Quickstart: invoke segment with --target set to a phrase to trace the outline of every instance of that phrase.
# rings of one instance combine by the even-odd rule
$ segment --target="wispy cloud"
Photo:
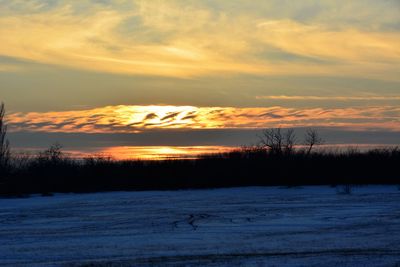
[[[24,69],[20,66],[8,64],[0,64],[0,72],[17,72],[22,70]]]
[[[317,96],[309,96],[311,95],[305,96],[283,95],[268,95],[264,96],[256,96],[256,99],[275,100],[288,100],[301,101],[305,100],[306,101],[310,100],[315,101],[350,101],[387,101],[400,100],[400,96],[396,95],[390,96],[375,96],[377,95],[371,96]]]
[[[301,1],[301,5],[290,2],[274,1],[250,4],[246,1],[237,1],[236,8],[227,1],[204,2],[170,1],[107,1],[71,1],[62,0],[54,2],[29,1],[0,1],[4,11],[0,13],[0,55],[81,69],[114,73],[186,77],[238,73],[272,75],[321,75],[366,76],[392,80],[398,80],[400,76],[400,34],[397,28],[398,16],[393,10],[396,6],[396,1],[385,1],[386,5],[373,1],[352,1],[351,5],[338,1],[324,1],[317,4],[313,1]],[[340,10],[341,16],[337,17],[329,10]],[[309,19],[302,19],[305,13]]]
[[[7,116],[11,131],[67,132],[72,133],[132,133],[145,131],[151,129],[233,129],[261,128],[270,127],[339,127],[357,130],[363,130],[382,129],[392,131],[400,131],[400,107],[391,106],[349,108],[304,108],[300,109],[279,107],[242,108],[226,107],[165,106],[107,106],[107,107],[83,110],[52,112],[44,112],[14,113]]]

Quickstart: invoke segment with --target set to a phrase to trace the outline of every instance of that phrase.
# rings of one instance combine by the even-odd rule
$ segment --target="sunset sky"
[[[328,144],[400,144],[400,0],[327,0],[323,1],[311,0],[288,1],[282,0],[255,1],[237,0],[136,1],[132,0],[12,0],[0,0],[0,100],[6,104],[10,139],[14,148],[44,148],[57,141],[72,151],[130,151],[141,153],[146,146],[167,147],[159,153],[190,153],[214,148],[218,151],[223,146],[234,146],[254,143],[260,129],[270,127],[297,127],[300,135],[308,127],[318,128]]]

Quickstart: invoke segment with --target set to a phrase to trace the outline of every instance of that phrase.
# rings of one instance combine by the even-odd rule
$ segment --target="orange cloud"
[[[341,127],[360,130],[371,129],[400,130],[400,107],[394,106],[343,108],[296,108],[274,107],[238,108],[230,107],[206,107],[184,106],[129,106],[119,105],[83,110],[52,112],[33,112],[8,114],[7,119],[11,131],[69,132],[80,133],[125,133],[140,132],[153,129],[214,129],[235,128],[239,129],[275,127],[314,127],[318,126]]]
[[[199,155],[227,152],[233,150],[233,147],[217,146],[118,146],[116,147],[109,147],[98,151],[98,155],[108,155],[115,159],[119,160],[130,159],[142,159],[153,160],[168,159],[195,158]]]

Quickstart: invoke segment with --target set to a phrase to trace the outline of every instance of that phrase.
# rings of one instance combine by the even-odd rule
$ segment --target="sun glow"
[[[239,108],[231,107],[206,107],[184,106],[164,106],[160,105],[142,106],[127,106],[120,105],[92,109],[54,112],[44,112],[14,113],[7,116],[10,131],[27,131],[81,133],[134,133],[152,130],[183,129],[234,129],[280,127],[342,127],[352,129],[375,129],[400,130],[400,108],[395,106],[379,106],[351,108],[289,108],[276,106],[270,107]]]
[[[180,159],[194,159],[201,155],[227,152],[232,150],[232,147],[218,146],[118,146],[116,147],[109,147],[101,150],[97,152],[98,155],[109,156],[113,159],[120,160],[133,160],[137,159],[146,160],[157,160]]]
[[[119,106],[117,112],[121,118],[125,119],[125,125],[138,125],[145,122],[143,125],[150,127],[162,124],[166,127],[177,128],[183,125],[189,124],[192,122],[190,118],[186,117],[198,111],[198,108],[191,106],[159,106],[153,105],[151,106]]]

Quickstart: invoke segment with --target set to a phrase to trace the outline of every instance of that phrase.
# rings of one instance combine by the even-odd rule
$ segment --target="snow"
[[[400,190],[395,186],[375,186],[355,187],[351,194],[338,194],[337,188],[316,186],[290,188],[272,187],[254,187],[204,190],[119,192],[84,194],[57,194],[52,197],[34,197],[19,199],[0,199],[0,266],[81,266],[87,264],[106,266],[174,266],[178,265],[193,266],[384,266],[400,265]]]

